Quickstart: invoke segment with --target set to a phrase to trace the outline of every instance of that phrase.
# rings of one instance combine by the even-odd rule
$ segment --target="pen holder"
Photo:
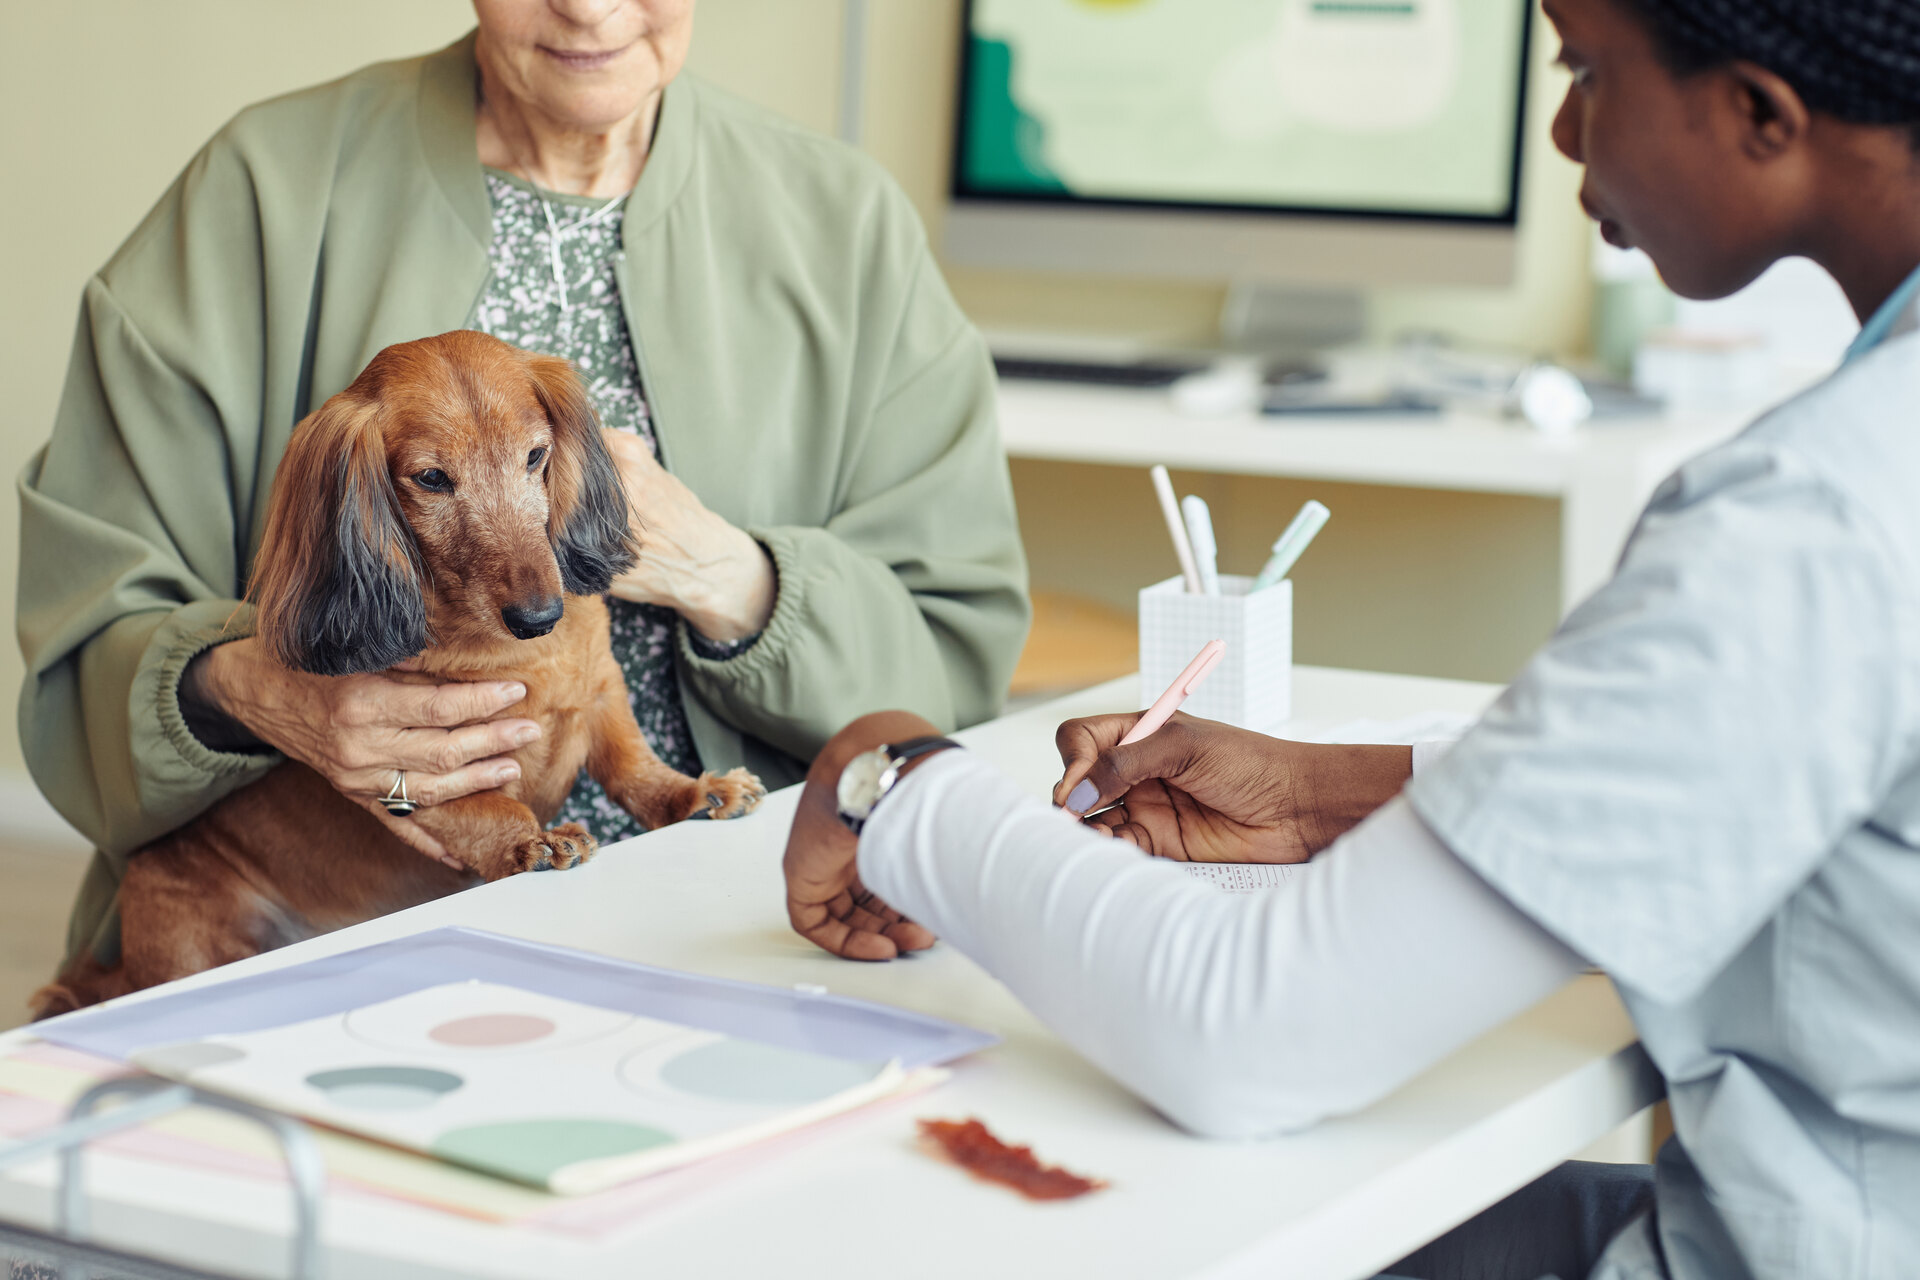
[[[1138,599],[1140,707],[1150,706],[1210,639],[1225,640],[1226,648],[1217,666],[1181,708],[1189,714],[1261,732],[1272,732],[1291,716],[1292,581],[1287,579],[1249,596],[1252,578],[1220,575],[1220,595],[1188,594],[1179,576],[1140,590]]]

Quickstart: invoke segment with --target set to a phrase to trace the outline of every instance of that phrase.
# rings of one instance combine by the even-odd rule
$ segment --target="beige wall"
[[[18,553],[18,512],[13,479],[49,430],[69,352],[82,284],[124,238],[207,137],[241,106],[343,73],[371,61],[413,54],[448,42],[470,25],[472,11],[463,0],[100,0],[85,4],[0,2],[0,172],[6,175],[6,199],[0,199],[0,255],[4,255],[4,305],[0,305],[0,381],[5,417],[0,423],[0,594],[11,622]],[[0,699],[6,727],[0,734],[0,769],[22,767],[12,707],[24,671],[9,629],[0,649]]]
[[[10,481],[48,430],[65,365],[80,289],[205,138],[241,105],[381,59],[424,51],[454,38],[471,22],[464,0],[120,0],[32,4],[0,2],[0,171],[8,178],[0,218],[5,306],[0,304],[0,383],[6,408],[0,427],[0,470],[8,480],[0,508],[0,598],[12,602],[18,513]],[[1571,167],[1545,156],[1538,124],[1530,150],[1519,286],[1511,291],[1389,292],[1377,298],[1376,323],[1384,332],[1414,324],[1449,329],[1470,338],[1554,351],[1578,350],[1585,342],[1584,239],[1572,199]],[[946,161],[958,0],[873,0],[867,145],[899,178],[936,230]],[[839,0],[701,0],[694,65],[723,84],[820,129],[834,122],[840,11]],[[954,274],[956,293],[982,323],[1205,334],[1221,301],[1219,286],[969,272]],[[0,690],[8,707],[22,673],[15,646],[0,643]],[[19,767],[15,735],[0,732],[0,768]],[[1534,567],[1528,591],[1551,599],[1553,582]],[[1488,650],[1472,637],[1443,646],[1445,653]],[[1502,511],[1496,504],[1465,512],[1468,527]],[[1038,558],[1051,565],[1062,549],[1048,540]],[[1256,504],[1292,499],[1275,491]],[[1458,669],[1450,657],[1428,669]],[[1479,573],[1489,583],[1512,571]]]

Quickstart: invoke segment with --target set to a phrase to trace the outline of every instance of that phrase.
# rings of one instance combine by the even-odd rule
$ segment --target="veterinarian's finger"
[[[805,935],[818,946],[842,958],[869,961],[891,960],[897,953],[897,949],[892,942],[875,933],[859,930],[842,921],[830,917]]]
[[[858,930],[849,933],[839,954],[848,959],[875,962],[892,960],[898,956],[899,948],[893,940],[881,934]]]
[[[866,932],[849,926],[843,914],[851,909],[851,903],[843,894],[836,904],[803,901],[788,897],[789,920],[796,932],[824,950],[843,958],[870,961],[891,960],[899,951],[892,941],[874,932]]]
[[[902,919],[884,929],[884,935],[902,952],[930,949],[938,939],[930,930],[912,920]]]
[[[1102,753],[1112,748],[1140,717],[1140,713],[1119,713],[1080,718],[1063,722],[1056,730],[1056,747],[1063,762],[1063,776],[1054,786],[1052,799],[1055,806],[1073,808],[1069,798],[1082,800],[1081,809],[1092,806],[1091,798],[1074,796],[1075,787],[1095,765]]]

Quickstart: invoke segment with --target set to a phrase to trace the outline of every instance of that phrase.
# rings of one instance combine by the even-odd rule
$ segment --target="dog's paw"
[[[735,819],[753,811],[768,793],[758,778],[743,768],[736,768],[723,775],[704,773],[697,779],[697,793],[702,803],[693,816],[703,815],[714,820]]]
[[[570,822],[543,832],[518,846],[513,857],[513,872],[564,870],[590,860],[597,849],[597,840],[578,822]]]

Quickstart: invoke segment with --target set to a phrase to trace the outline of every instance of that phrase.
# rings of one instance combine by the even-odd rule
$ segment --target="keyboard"
[[[1202,364],[1165,360],[1145,360],[1122,363],[1115,363],[995,356],[994,363],[1000,378],[1078,383],[1131,388],[1154,388],[1167,386],[1182,377],[1205,368]]]

